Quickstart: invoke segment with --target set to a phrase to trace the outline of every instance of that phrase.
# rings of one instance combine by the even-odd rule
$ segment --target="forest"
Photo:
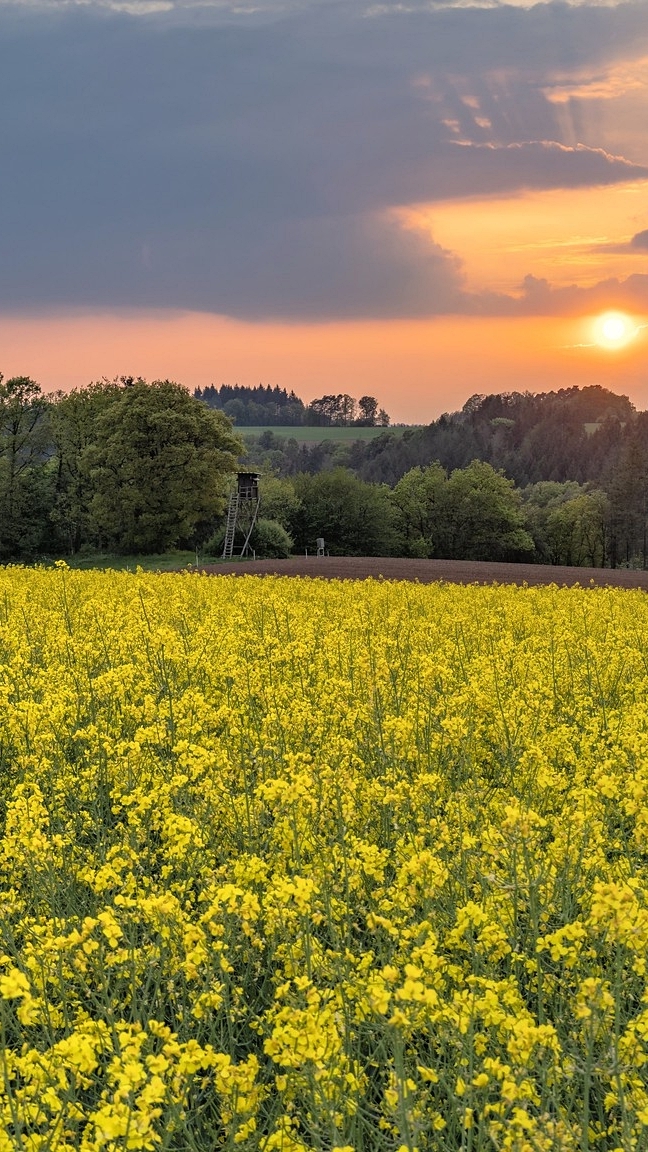
[[[253,387],[234,385],[223,385],[219,388],[211,384],[203,389],[194,389],[194,397],[211,407],[222,411],[238,426],[256,426],[269,424],[276,426],[296,426],[387,427],[390,423],[390,418],[386,410],[379,407],[376,397],[365,395],[357,399],[345,393],[327,394],[306,404],[292,390],[289,394],[285,388],[260,385]]]
[[[596,385],[583,388],[573,387],[543,393],[519,392],[472,396],[461,410],[399,435],[387,430],[374,440],[340,444],[325,442],[309,445],[267,431],[256,437],[245,436],[247,463],[291,481],[299,489],[313,483],[302,478],[345,469],[359,481],[388,492],[395,519],[398,555],[477,559],[522,559],[521,548],[504,547],[492,521],[484,539],[485,508],[493,488],[492,473],[499,477],[497,491],[509,493],[532,545],[524,548],[524,559],[547,563],[618,567],[647,565],[648,487],[648,412],[637,412],[628,398]],[[475,493],[458,513],[452,499],[461,475],[473,479]],[[440,475],[445,477],[441,496],[429,495]]]
[[[392,486],[411,468],[438,460],[449,471],[466,466],[472,459],[481,459],[502,470],[520,487],[544,480],[607,483],[616,470],[628,438],[632,438],[641,421],[629,399],[597,385],[583,388],[574,387],[543,393],[518,392],[472,396],[459,412],[441,415],[435,422],[397,434],[386,429],[377,439],[342,446],[331,443],[303,446],[289,436],[266,432],[254,438],[246,436],[249,460],[270,465],[284,476],[303,471],[316,472],[332,465],[348,466],[363,479]]]
[[[45,396],[37,383],[24,376],[0,382],[0,562],[30,562],[104,551],[129,555],[190,548],[206,558],[220,556],[228,488],[237,466],[261,472],[261,514],[250,543],[258,556],[279,556],[311,549],[322,535],[331,554],[378,555],[537,562],[569,565],[645,567],[648,561],[648,413],[636,412],[629,399],[597,386],[536,394],[516,393],[472,397],[461,410],[398,436],[387,430],[371,442],[300,444],[295,439],[266,432],[256,438],[236,429],[225,412],[196,397],[178,383],[129,377],[96,382],[81,390]]]

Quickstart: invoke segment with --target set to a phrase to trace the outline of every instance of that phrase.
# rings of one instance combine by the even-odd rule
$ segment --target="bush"
[[[287,558],[292,551],[293,541],[286,529],[276,520],[259,518],[254,528],[248,547],[253,550],[257,558]],[[202,550],[209,557],[219,558],[222,556],[225,532],[225,526],[221,525],[204,545]],[[235,541],[234,555],[240,554],[244,539],[243,535],[238,531]]]
[[[278,521],[264,518],[260,518],[255,526],[250,542],[258,558],[286,558],[290,555],[293,545],[293,540],[287,531]]]
[[[207,556],[212,558],[221,557],[223,551],[225,532],[225,526],[223,523],[203,545],[201,551]]]

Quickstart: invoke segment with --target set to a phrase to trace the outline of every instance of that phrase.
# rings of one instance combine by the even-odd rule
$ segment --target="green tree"
[[[80,470],[89,480],[92,493],[89,505],[89,521],[100,544],[125,553],[162,551],[182,543],[193,542],[198,531],[206,535],[215,518],[224,509],[226,478],[234,470],[242,445],[232,432],[231,423],[222,412],[207,408],[175,382],[137,380],[124,387],[98,412],[94,424],[94,441],[80,453]]]
[[[48,545],[49,513],[53,497],[53,470],[49,461],[52,455],[49,415],[50,405],[36,382],[27,377],[14,377],[4,382],[0,374],[0,555],[5,559],[32,555]]]
[[[526,518],[526,526],[533,539],[535,548],[535,558],[538,562],[558,564],[563,562],[558,558],[562,551],[556,549],[557,542],[553,530],[549,530],[548,524],[550,516],[562,505],[587,492],[586,487],[574,481],[559,482],[555,481],[540,481],[524,488],[521,493],[522,503]]]
[[[260,509],[262,516],[266,519],[276,521],[286,529],[290,531],[290,525],[301,507],[301,502],[295,491],[295,486],[290,479],[268,475],[262,477],[260,483]]]
[[[98,434],[97,425],[98,418],[121,395],[122,387],[119,381],[105,379],[91,384],[86,388],[57,396],[51,413],[52,435],[56,450],[56,495],[51,515],[61,546],[71,555],[81,548],[98,544],[98,539],[90,514],[90,505],[94,492],[93,485],[86,462],[86,452],[96,444]]]
[[[450,558],[478,560],[511,561],[530,558],[533,552],[533,541],[525,526],[525,517],[520,505],[520,496],[512,481],[483,461],[474,460],[467,468],[454,470],[443,489],[444,514],[439,521],[439,536],[434,555]]]
[[[606,559],[606,528],[609,517],[609,502],[605,493],[599,490],[589,493],[583,493],[559,504],[551,510],[547,519],[547,536],[553,563],[577,566],[603,567]]]
[[[644,568],[648,562],[648,415],[641,412],[615,472],[610,487],[610,555],[611,565],[641,563]]]
[[[340,422],[341,415],[342,394],[328,394],[310,402],[308,409],[308,422],[318,425],[326,425],[335,424]]]
[[[246,423],[247,411],[246,406],[240,399],[232,399],[225,403],[222,410],[231,421],[236,424],[242,424]]]
[[[396,484],[390,495],[394,511],[394,525],[397,537],[399,555],[425,558],[433,556],[440,517],[444,514],[443,491],[447,480],[446,471],[436,462],[425,468],[416,467],[407,472]]]
[[[359,425],[364,426],[376,426],[378,411],[378,401],[375,397],[368,395],[363,395],[358,402],[358,416],[355,422]]]
[[[340,406],[340,418],[343,426],[348,426],[355,422],[357,406],[356,400],[348,394],[343,394]]]
[[[297,550],[314,549],[317,537],[324,537],[328,550],[337,555],[387,555],[393,553],[394,537],[389,490],[383,486],[373,485],[359,480],[347,469],[337,468],[317,475],[302,474],[295,477],[294,485],[301,504],[291,518],[291,533]]]

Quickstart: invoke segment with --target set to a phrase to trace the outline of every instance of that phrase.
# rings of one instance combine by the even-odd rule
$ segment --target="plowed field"
[[[286,560],[237,561],[204,566],[203,571],[215,574],[300,576],[360,580],[371,578],[414,581],[425,584],[441,581],[460,584],[507,584],[587,586],[593,583],[597,585],[648,589],[648,571],[621,569],[602,569],[545,565],[481,562],[471,561],[358,557],[293,557]]]

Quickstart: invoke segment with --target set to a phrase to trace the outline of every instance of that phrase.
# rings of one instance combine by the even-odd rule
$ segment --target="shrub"
[[[287,531],[278,521],[260,517],[256,524],[249,542],[249,548],[253,550],[258,558],[285,558],[290,555],[293,545],[293,540]],[[222,557],[225,533],[225,527],[223,523],[213,534],[202,549],[207,556],[218,558]],[[234,554],[239,555],[244,541],[243,535],[238,532],[235,542]]]

